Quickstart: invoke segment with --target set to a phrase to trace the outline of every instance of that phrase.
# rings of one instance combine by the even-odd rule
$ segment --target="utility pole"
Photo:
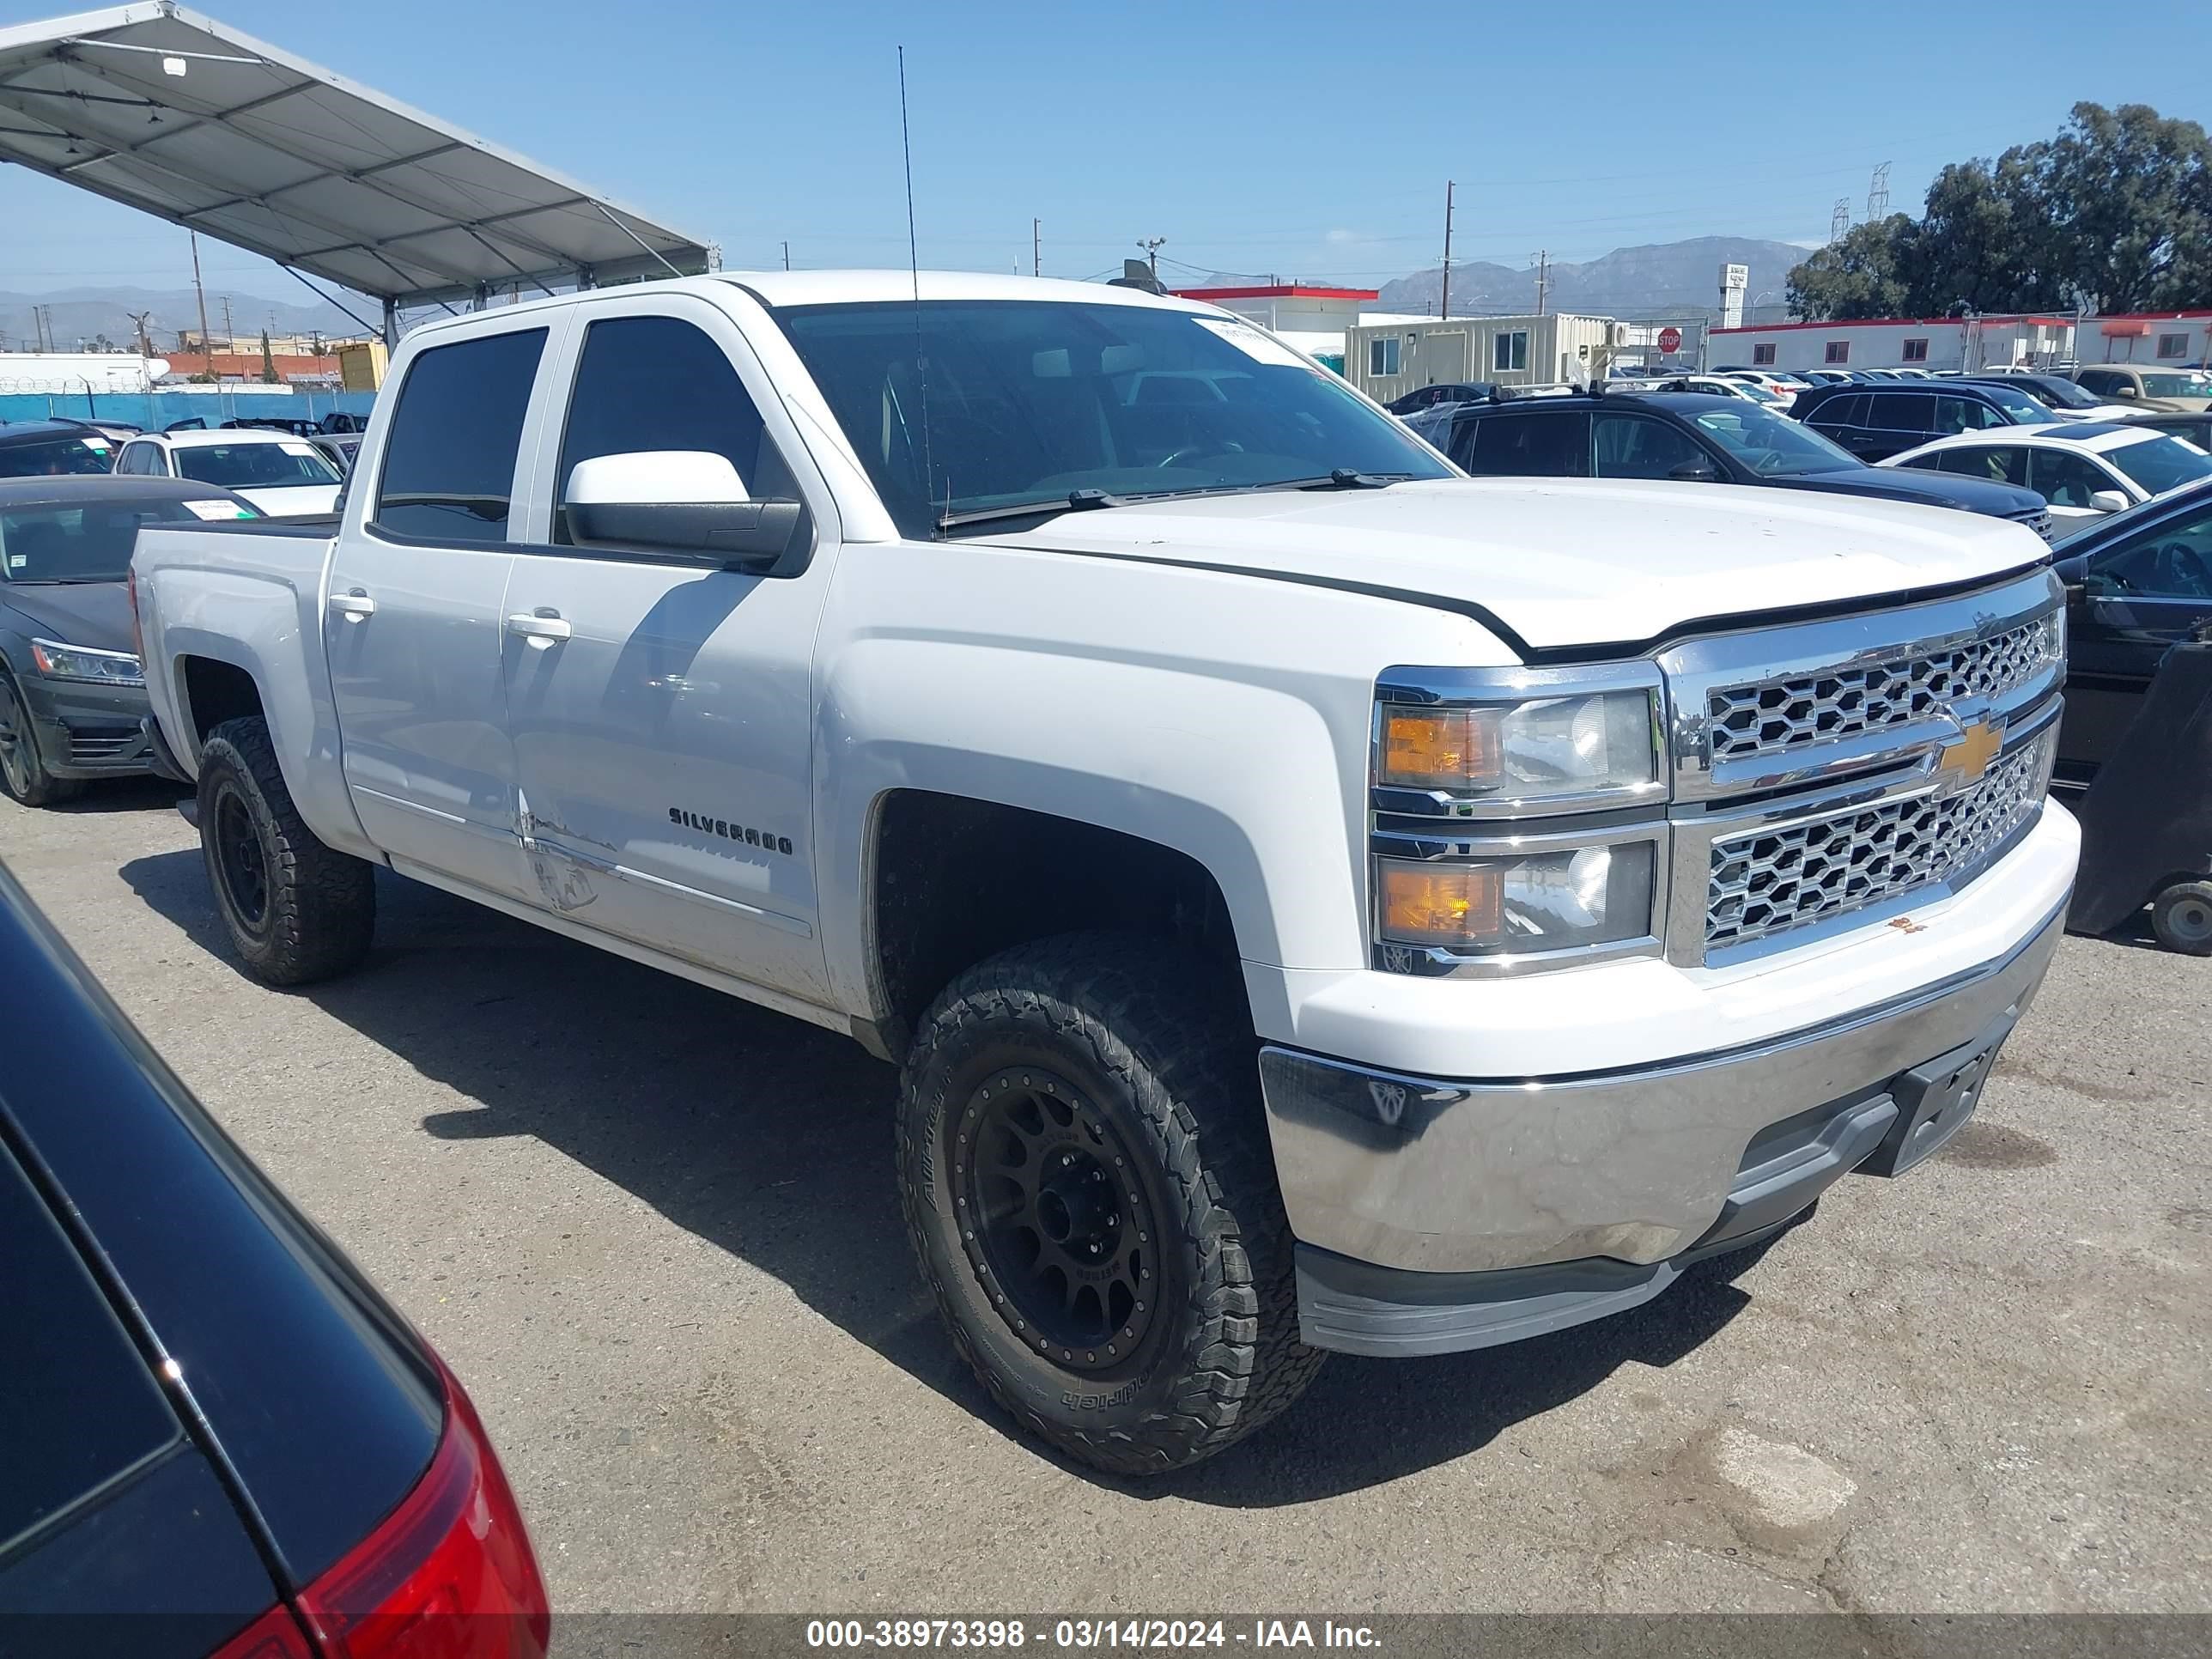
[[[1548,281],[1548,250],[1539,250],[1534,257],[1537,268],[1536,303],[1536,315],[1540,317],[1547,314]]]
[[[142,357],[151,358],[154,355],[149,338],[149,325],[152,313],[149,312],[138,313],[126,313],[135,327]]]
[[[1158,248],[1165,244],[1166,239],[1162,236],[1148,239],[1139,239],[1137,244],[1146,255],[1153,279],[1157,282]]]
[[[783,269],[787,271],[791,269],[789,243],[787,240],[781,242]]]
[[[1453,224],[1454,181],[1448,179],[1446,218],[1444,225],[1442,279],[1439,306],[1439,318],[1449,318],[1449,302],[1451,242]]]
[[[202,283],[200,264],[198,254],[196,230],[190,233],[195,290],[198,297],[199,318],[201,328],[200,341],[201,349],[210,373],[212,356],[204,286]]]
[[[1032,226],[1033,229],[1032,270],[1033,277],[1041,276],[1041,219],[1033,216]]]
[[[226,347],[234,346],[235,339],[234,325],[232,313],[231,296],[226,295],[220,297],[226,325]]]

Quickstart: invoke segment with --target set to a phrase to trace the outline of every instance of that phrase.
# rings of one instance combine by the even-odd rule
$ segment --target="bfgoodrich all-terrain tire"
[[[981,963],[947,988],[921,1022],[902,1079],[896,1153],[902,1206],[916,1253],[958,1348],[990,1391],[1019,1421],[1072,1456],[1110,1473],[1172,1470],[1216,1453],[1281,1413],[1302,1394],[1324,1355],[1299,1343],[1291,1241],[1274,1177],[1249,1029],[1227,984],[1164,943],[1103,934],[1066,936],[1018,947]]]
[[[202,848],[219,909],[240,957],[252,976],[272,986],[290,987],[331,977],[358,965],[369,950],[375,921],[372,866],[319,842],[299,817],[279,769],[264,720],[258,716],[228,720],[216,726],[204,745],[197,790]]]

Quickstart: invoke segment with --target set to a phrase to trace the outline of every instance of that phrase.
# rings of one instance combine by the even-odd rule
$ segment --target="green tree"
[[[1900,213],[1852,227],[1842,239],[1819,250],[1790,272],[1785,295],[1793,314],[1813,320],[1835,320],[1903,315],[1907,301],[1907,285],[1899,266],[1900,252],[1914,225],[1909,216]]]
[[[264,328],[260,336],[262,362],[261,380],[264,384],[277,384],[279,379],[274,362],[270,339],[268,331]]]
[[[2202,306],[2212,286],[2212,142],[2197,122],[2162,118],[2146,105],[2126,105],[2112,111],[2087,102],[2075,105],[2069,125],[2038,156],[2038,181],[2049,229],[2051,251],[2062,282],[2099,309],[2108,312]]]

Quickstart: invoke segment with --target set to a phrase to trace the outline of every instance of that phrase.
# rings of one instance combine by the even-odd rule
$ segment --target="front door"
[[[349,793],[368,836],[397,860],[509,896],[522,897],[527,885],[516,827],[514,754],[507,735],[501,664],[504,595],[514,561],[507,546],[510,508],[535,380],[548,351],[547,328],[486,333],[423,350],[408,366],[379,456],[355,484],[375,491],[359,526],[341,534],[325,599],[325,629]]]
[[[2062,777],[2087,782],[2127,736],[2166,650],[2212,619],[2212,506],[2179,512],[2090,557],[2070,590],[2069,666],[2059,759]]]
[[[811,805],[811,651],[830,560],[819,557],[793,574],[763,574],[574,539],[561,501],[576,465],[599,456],[653,451],[707,451],[728,459],[751,501],[806,500],[813,534],[829,546],[836,529],[817,479],[803,489],[787,459],[805,453],[736,322],[703,298],[659,295],[589,303],[565,356],[573,365],[564,422],[544,434],[532,501],[538,544],[519,549],[507,593],[503,672],[533,901],[569,920],[812,1001],[829,997],[817,924]]]

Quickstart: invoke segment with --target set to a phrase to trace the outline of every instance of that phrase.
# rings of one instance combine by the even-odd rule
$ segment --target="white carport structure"
[[[477,306],[511,287],[544,292],[708,270],[710,247],[476,137],[164,0],[145,2],[0,29],[0,157],[383,301],[387,341],[401,309],[427,305]]]

